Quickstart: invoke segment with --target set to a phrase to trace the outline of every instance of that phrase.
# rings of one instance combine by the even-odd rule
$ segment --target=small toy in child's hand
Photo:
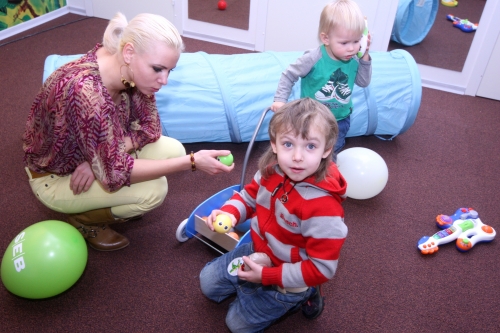
[[[363,32],[362,37],[360,41],[360,49],[358,53],[357,52],[357,57],[360,58],[365,54],[367,48],[368,34],[368,24],[366,18],[365,21],[365,28]]]
[[[474,219],[458,220],[453,222],[452,226],[436,233],[432,237],[425,236],[420,239],[417,246],[422,254],[431,254],[437,252],[439,248],[439,245],[448,243],[456,239],[456,246],[459,251],[464,252],[469,250],[478,243],[483,242],[489,242],[493,240],[496,235],[496,231],[491,226],[483,224],[479,218]]]
[[[234,159],[232,154],[228,154],[230,155],[223,156],[219,156],[218,155],[217,160],[224,164],[228,166],[231,166],[233,163]]]
[[[462,208],[457,209],[455,213],[451,216],[441,214],[436,217],[436,225],[441,229],[445,229],[449,227],[457,220],[475,219],[478,218],[478,212],[476,211],[472,208],[466,208],[462,207]]]
[[[256,263],[262,266],[267,267],[271,267],[272,263],[268,255],[262,252],[256,252],[249,255],[250,259]],[[244,271],[247,271],[252,270],[248,266],[243,264],[242,267]]]
[[[477,30],[478,25],[479,24],[470,22],[468,19],[462,19],[457,17],[450,14],[448,14],[447,17],[448,20],[453,22],[453,26],[458,28],[464,32],[472,32],[476,30]]]
[[[213,222],[214,230],[219,233],[225,233],[229,232],[232,227],[232,225],[230,217],[224,214],[219,214],[216,218],[215,222]]]

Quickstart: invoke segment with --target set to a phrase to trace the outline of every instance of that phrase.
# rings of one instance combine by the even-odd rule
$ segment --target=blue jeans
[[[334,151],[335,155],[339,153],[341,149],[345,146],[345,141],[346,135],[350,128],[350,116],[347,117],[337,122],[339,130],[339,133],[337,141],[334,147]]]
[[[347,117],[337,122],[339,130],[339,133],[337,141],[334,147],[334,151],[332,155],[333,156],[333,160],[336,164],[337,158],[337,154],[342,150],[345,145],[345,141],[346,135],[348,131],[350,128],[350,116]]]
[[[226,323],[229,329],[233,332],[261,332],[270,325],[289,311],[297,309],[309,298],[312,292],[312,288],[300,293],[288,293],[284,294],[278,291],[272,286],[265,286],[241,280],[235,275],[232,275],[228,272],[236,267],[232,264],[234,259],[250,255],[253,251],[253,243],[247,243],[237,247],[233,250],[215,259],[207,264],[202,270],[200,274],[200,283],[201,289],[204,295],[215,302],[219,303],[232,295],[236,294],[235,300],[230,304],[226,319]]]

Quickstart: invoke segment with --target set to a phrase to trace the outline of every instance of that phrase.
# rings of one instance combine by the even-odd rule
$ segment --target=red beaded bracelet
[[[196,171],[195,160],[194,156],[194,152],[192,150],[190,154],[191,168],[192,172]]]

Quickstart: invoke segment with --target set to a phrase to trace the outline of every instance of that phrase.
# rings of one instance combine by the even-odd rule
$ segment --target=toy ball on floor
[[[227,6],[227,3],[224,1],[220,0],[218,3],[218,9],[221,10],[225,10]]]
[[[35,299],[48,298],[59,294],[71,287],[80,277],[86,266],[88,253],[84,238],[77,229],[64,222],[53,220],[49,220],[36,223],[21,231],[12,241],[7,248],[1,263],[1,279],[5,287],[12,293],[21,297]]]
[[[337,163],[339,170],[347,182],[346,196],[355,199],[366,199],[371,198],[379,194],[386,186],[388,179],[388,169],[386,163],[380,155],[373,151],[366,148],[357,147],[355,148],[350,148],[340,152],[337,156]]]

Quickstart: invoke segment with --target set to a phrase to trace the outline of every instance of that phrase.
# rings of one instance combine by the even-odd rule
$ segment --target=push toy
[[[231,154],[224,156],[219,156],[218,155],[217,160],[224,164],[228,166],[231,166],[233,163],[233,155]]]
[[[221,233],[225,233],[229,232],[232,226],[231,220],[227,215],[223,214],[219,214],[216,218],[215,222],[213,223],[214,229],[216,232]]]
[[[441,0],[441,4],[448,7],[456,7],[458,5],[458,1],[454,0]]]
[[[477,219],[478,217],[478,212],[476,211],[472,208],[466,208],[462,207],[462,208],[457,209],[455,213],[451,216],[441,214],[436,217],[436,225],[441,229],[445,229],[450,227],[455,221],[460,220],[473,219]]]
[[[439,245],[448,243],[456,239],[456,247],[461,252],[465,252],[469,250],[478,243],[483,242],[489,242],[493,240],[496,235],[496,231],[491,226],[483,224],[479,218],[474,219],[458,220],[453,222],[452,226],[436,233],[432,237],[425,236],[420,239],[417,246],[422,254],[432,254],[438,251]]]
[[[458,28],[464,32],[472,32],[476,30],[477,30],[478,25],[479,24],[470,22],[468,19],[462,19],[457,17],[450,14],[448,14],[447,17],[448,20],[453,22],[453,26]]]
[[[367,48],[368,32],[368,24],[366,18],[365,21],[365,28],[363,32],[362,37],[360,41],[360,49],[358,53],[357,54],[358,58],[361,58],[365,53]]]

